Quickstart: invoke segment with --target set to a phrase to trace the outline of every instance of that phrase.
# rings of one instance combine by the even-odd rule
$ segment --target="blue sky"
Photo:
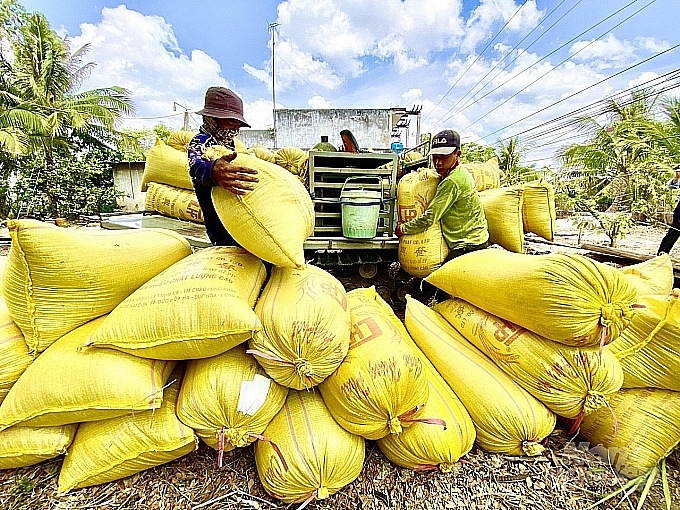
[[[465,141],[495,144],[499,139],[519,133],[601,99],[679,68],[680,48],[654,56],[680,43],[680,14],[676,0],[379,0],[321,0],[251,1],[131,0],[22,0],[27,11],[41,11],[60,34],[69,36],[73,49],[87,43],[92,44],[87,59],[98,64],[82,88],[117,85],[130,89],[137,111],[136,118],[124,121],[128,127],[151,126],[160,121],[179,128],[183,114],[173,111],[174,100],[195,111],[201,108],[204,90],[210,85],[228,85],[244,98],[246,118],[255,129],[272,126],[271,39],[267,23],[276,23],[276,107],[295,108],[377,108],[422,105],[422,131],[457,128]],[[535,140],[534,159],[549,158],[562,141]],[[201,119],[191,116],[193,128]],[[680,97],[679,88],[668,93]]]

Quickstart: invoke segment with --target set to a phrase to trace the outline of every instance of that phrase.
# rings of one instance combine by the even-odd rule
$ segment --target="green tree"
[[[561,178],[576,181],[585,195],[596,200],[601,204],[605,201],[609,203],[609,212],[616,212],[630,208],[633,201],[633,184],[636,178],[648,171],[648,163],[654,153],[654,141],[648,134],[645,127],[654,122],[654,117],[658,96],[645,89],[632,91],[630,98],[619,102],[613,99],[607,101],[603,114],[605,122],[601,123],[599,118],[589,116],[579,117],[575,120],[575,126],[589,138],[585,143],[573,144],[563,148],[558,155],[562,165]]]
[[[522,165],[521,161],[528,148],[521,145],[519,138],[515,137],[511,137],[507,141],[501,140],[498,143],[497,155],[499,162],[499,168],[502,172],[504,185],[514,185],[523,183],[538,179],[541,175],[534,167]]]
[[[461,149],[461,163],[481,162],[485,162],[494,157],[495,155],[494,147],[480,145],[473,142],[463,143]]]
[[[57,188],[63,183],[52,180],[43,180],[43,176],[68,181],[71,171],[78,173],[67,162],[69,158],[81,161],[83,151],[98,150],[109,153],[110,162],[112,149],[124,146],[132,140],[116,128],[116,122],[124,115],[132,113],[133,109],[129,93],[121,87],[108,87],[81,91],[80,87],[94,65],[83,60],[89,47],[85,46],[72,52],[65,41],[57,36],[50,28],[46,19],[40,14],[12,17],[12,0],[3,0],[1,13],[8,21],[3,24],[4,41],[11,43],[11,52],[0,54],[0,167],[5,181],[17,180],[17,188],[13,191],[8,185],[0,189],[0,209],[20,214],[30,211],[10,206],[24,195],[20,184],[28,178],[34,185]],[[42,193],[49,198],[50,206],[41,206],[51,213],[61,212],[63,208],[60,204],[66,200],[66,194],[53,193],[43,188],[34,190],[35,195]],[[21,158],[25,154],[30,154],[30,159]]]

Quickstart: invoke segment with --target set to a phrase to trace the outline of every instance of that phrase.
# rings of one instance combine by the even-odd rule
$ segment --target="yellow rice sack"
[[[285,402],[289,390],[270,379],[252,356],[245,353],[245,346],[237,346],[215,357],[189,362],[181,390],[177,407],[177,415],[182,422],[196,431],[197,435],[213,448],[224,452],[249,445],[258,438]]]
[[[62,228],[33,220],[10,220],[8,224],[12,243],[3,281],[5,299],[12,318],[21,330],[31,351],[41,352],[63,335],[94,318],[107,314],[136,289],[168,267],[192,253],[190,245],[182,236],[169,230],[155,229],[116,231]]]
[[[4,400],[8,392],[14,384],[32,362],[34,358],[30,354],[22,333],[16,325],[11,319],[5,303],[4,298],[0,296],[0,404]]]
[[[284,168],[294,175],[300,175],[302,172],[307,161],[308,156],[307,152],[297,147],[284,147],[277,150],[275,154],[275,163]]]
[[[636,298],[635,288],[614,268],[579,255],[559,253],[543,255],[530,255],[513,253],[502,250],[488,249],[466,254],[448,262],[425,280],[453,296],[458,297],[496,316],[523,327],[548,339],[572,346],[593,346],[613,341],[628,324],[633,315],[631,308]]]
[[[421,159],[424,157],[421,152],[417,151],[409,151],[411,152],[404,153],[402,156],[402,160],[407,163]]]
[[[623,367],[624,377],[623,388],[652,387],[680,392],[680,318],[679,290],[675,289],[672,296],[642,296],[639,303],[645,307],[638,310],[628,328],[610,345],[612,353],[617,357]]]
[[[308,389],[318,384],[336,370],[348,352],[350,333],[350,312],[344,287],[333,275],[315,266],[306,265],[301,269],[273,267],[269,280],[259,299],[255,310],[262,323],[262,330],[255,333],[249,341],[250,353],[254,354],[269,376],[281,385],[296,389]]]
[[[375,288],[355,289],[347,294],[351,312],[352,330],[348,354],[337,370],[318,386],[332,415],[344,429],[368,439],[379,439],[390,434],[398,434],[415,420],[421,417],[423,408],[428,398],[427,376],[423,371],[423,363],[413,351],[401,330],[395,326],[378,299]]]
[[[175,264],[142,286],[116,307],[106,318],[99,329],[93,333],[87,343],[96,347],[112,348],[145,358],[182,360],[209,357],[222,353],[247,340],[262,326],[253,309],[266,276],[264,264],[254,256],[239,247],[211,247],[196,252]]]
[[[197,440],[192,429],[184,425],[178,419],[175,412],[181,376],[181,370],[175,370],[171,376],[172,383],[165,388],[163,403],[158,410],[140,412],[119,417],[80,424],[75,437],[65,457],[59,476],[57,494],[63,494],[73,489],[97,485],[127,477],[144,470],[167,463],[190,453],[197,447]]]
[[[573,419],[598,409],[607,403],[606,396],[619,390],[623,382],[623,372],[621,366],[607,346],[600,352],[599,347],[571,347],[548,340],[521,327],[494,316],[462,300],[455,298],[438,304],[433,308],[471,343],[487,356],[510,377],[557,415]]]
[[[76,424],[53,427],[34,427],[18,426],[9,428],[0,432],[0,469],[10,469],[33,465],[58,456],[66,452],[74,437],[77,428]]]
[[[418,234],[406,235],[400,238],[398,255],[401,266],[407,273],[420,278],[424,278],[441,265],[448,255],[449,248],[442,234],[440,222],[436,222],[430,228]],[[397,205],[400,222],[404,223],[419,216],[426,210],[436,191],[440,177],[434,169],[425,168],[418,171],[407,174],[399,181],[397,191]]]
[[[166,361],[147,360],[109,349],[81,349],[82,344],[101,324],[104,319],[99,317],[67,334],[52,345],[31,364],[12,387],[0,407],[0,430],[18,424],[25,426],[53,426],[105,419],[141,411],[159,408],[163,399],[163,388],[175,363]]]
[[[640,263],[620,268],[619,270],[637,290],[638,296],[653,294],[660,295],[667,295],[671,293],[674,281],[673,264],[669,255],[664,254]]]
[[[184,152],[188,152],[188,147],[191,141],[197,132],[185,130],[180,130],[171,133],[168,138],[167,145],[173,148]]]
[[[553,431],[556,420],[555,415],[516,383],[466,340],[439,314],[413,299],[408,299],[405,320],[406,327],[418,346],[429,359],[459,398],[471,416],[477,432],[477,444],[486,451],[506,453],[512,455],[538,455],[544,450],[540,442]]]
[[[501,173],[499,169],[498,159],[494,157],[485,162],[465,163],[460,164],[459,167],[468,171],[473,176],[477,191],[481,191],[500,187],[500,181]]]
[[[246,145],[238,138],[234,138],[234,143],[235,151],[238,153],[242,154],[246,154],[248,153],[248,149]]]
[[[264,435],[271,442],[259,441],[254,446],[256,465],[260,479],[266,491],[272,496],[286,503],[296,503],[325,499],[356,479],[361,474],[365,452],[364,440],[359,436],[351,434],[339,426],[332,417],[318,392],[291,390],[284,406],[265,430]],[[272,445],[279,449],[280,455]]]
[[[311,198],[302,184],[295,176],[276,165],[246,154],[239,154],[232,163],[258,170],[259,181],[254,189],[243,195],[236,195],[221,187],[214,187],[212,193],[213,201],[218,215],[227,230],[240,245],[258,257],[277,266],[286,267],[301,267],[305,262],[303,248],[304,241],[312,234],[314,226],[314,212]]]
[[[522,219],[523,191],[519,189],[504,188],[485,190],[479,194],[487,221],[488,227],[490,244],[497,244],[509,251],[517,253],[524,253],[524,233]]]
[[[164,184],[179,188],[193,190],[193,184],[190,177],[189,170],[189,163],[186,151],[174,148],[157,139],[155,145],[148,150],[146,155],[144,171],[142,178],[141,189],[142,193],[146,191],[150,182],[155,182]]]
[[[253,155],[263,160],[267,161],[271,163],[276,163],[276,155],[270,151],[266,148],[261,146],[255,146],[248,151],[248,153]]]
[[[556,220],[555,201],[554,189],[548,182],[543,179],[530,182],[515,186],[524,191],[523,219],[524,223],[524,231],[533,233],[548,240],[553,241]]]
[[[177,188],[163,184],[152,182],[148,184],[145,200],[145,210],[158,212],[163,215],[187,221],[203,223],[203,215],[194,191],[185,189]]]
[[[7,256],[0,256],[0,282],[2,278],[3,277],[5,268],[8,258]],[[3,292],[2,285],[0,285],[0,296],[3,296]]]
[[[675,449],[680,442],[680,393],[673,391],[649,388],[643,389],[623,389],[610,397],[610,408],[603,408],[585,418],[580,429],[581,436],[590,442],[591,450],[601,445],[605,457],[618,472],[630,478],[636,477],[647,472]]]
[[[437,371],[433,365],[411,338],[402,323],[392,312],[387,303],[376,295],[376,300],[403,335],[422,362],[428,380],[429,394],[422,415],[427,418],[417,420],[410,426],[404,429],[401,434],[391,434],[376,441],[378,446],[388,459],[400,466],[420,471],[438,469],[444,472],[450,472],[459,458],[471,450],[476,436],[474,426],[469,414],[460,400]]]

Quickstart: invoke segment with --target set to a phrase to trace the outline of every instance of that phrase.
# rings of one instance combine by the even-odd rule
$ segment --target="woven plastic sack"
[[[0,408],[0,430],[18,424],[25,426],[53,426],[105,419],[141,411],[159,408],[163,399],[163,388],[175,363],[166,361],[147,360],[109,349],[81,349],[82,344],[101,324],[104,318],[99,318],[80,327],[61,338],[37,358],[26,370],[10,390]]]
[[[307,161],[308,156],[307,152],[297,147],[284,147],[277,150],[275,154],[275,163],[284,168],[294,175],[300,175]]]
[[[351,313],[352,330],[348,354],[338,369],[319,386],[325,402],[333,416],[344,429],[368,439],[379,439],[390,434],[400,434],[404,428],[420,418],[428,397],[427,377],[423,370],[423,363],[413,351],[402,331],[396,327],[380,302],[376,290],[372,287],[367,289],[355,289],[347,294]]]
[[[198,251],[174,265],[142,286],[114,309],[88,341],[88,345],[115,349],[145,358],[181,360],[210,357],[222,353],[247,340],[262,327],[253,309],[266,276],[265,267],[259,259],[239,247],[212,247]]]
[[[422,362],[428,381],[429,390],[428,399],[422,413],[422,418],[403,430],[401,434],[391,434],[377,441],[378,446],[388,459],[399,466],[421,471],[438,469],[443,472],[450,472],[459,458],[471,450],[476,436],[474,426],[469,414],[458,397],[454,393],[429,360],[411,338],[402,323],[392,312],[387,303],[376,295],[376,300],[398,329],[402,331],[403,335]]]
[[[460,164],[459,167],[469,172],[473,176],[477,191],[481,191],[500,187],[500,181],[501,173],[499,169],[498,159],[494,157],[485,162],[465,163]]]
[[[284,406],[265,430],[264,436],[272,442],[259,441],[255,443],[255,460],[260,480],[268,494],[286,503],[296,503],[324,499],[338,491],[356,479],[361,474],[365,452],[364,440],[359,436],[351,434],[339,426],[332,417],[318,392],[291,390]]]
[[[276,163],[276,158],[275,154],[266,148],[261,146],[257,146],[250,149],[248,153],[253,155],[263,160],[267,161],[271,163]]]
[[[0,469],[10,469],[33,465],[58,456],[66,452],[74,437],[77,428],[76,424],[53,427],[34,427],[18,426],[9,428],[0,432]]]
[[[156,182],[169,185],[178,188],[193,190],[193,184],[190,177],[189,170],[189,163],[186,151],[174,148],[157,139],[155,145],[148,150],[146,155],[144,171],[142,178],[141,187],[142,192],[147,191],[149,182]]]
[[[638,310],[628,328],[610,345],[612,353],[617,357],[623,367],[624,377],[623,388],[652,387],[680,392],[680,318],[679,290],[675,289],[672,296],[642,296],[639,303],[645,307]]]
[[[513,189],[504,187],[484,191],[479,194],[486,218],[488,226],[490,244],[497,244],[509,251],[517,253],[524,253],[524,234],[522,218],[523,197],[524,193],[521,189]]]
[[[639,476],[647,472],[675,449],[680,442],[680,393],[673,391],[648,388],[644,389],[623,389],[610,397],[610,408],[603,408],[585,418],[580,429],[581,436],[590,442],[590,451],[601,452],[603,457],[620,473],[631,478]]]
[[[636,289],[638,296],[650,295],[667,295],[671,293],[674,281],[673,264],[669,255],[664,254],[640,263],[620,268],[619,270]]]
[[[222,354],[211,358],[189,362],[181,390],[177,408],[177,415],[182,422],[196,431],[197,435],[211,447],[222,452],[249,445],[260,437],[266,427],[282,407],[289,390],[270,379],[252,356],[245,353],[245,346],[237,346]]]
[[[579,255],[559,253],[543,255],[527,255],[492,249],[487,249],[469,253],[450,261],[425,280],[453,296],[458,297],[496,316],[523,327],[548,339],[573,346],[594,346],[613,341],[628,324],[634,313],[631,308],[636,298],[635,288],[614,268]]]
[[[305,188],[297,178],[280,167],[247,154],[239,154],[233,162],[234,164],[257,169],[259,181],[254,189],[243,195],[237,195],[221,187],[213,187],[212,196],[216,211],[226,229],[240,245],[258,257],[277,266],[288,267],[301,267],[304,263],[303,243],[312,234],[314,226],[314,213],[312,201]]]
[[[238,138],[234,138],[234,143],[235,151],[240,154],[246,154],[248,153],[248,149],[246,145]]]
[[[402,158],[405,163],[406,163],[418,160],[423,158],[424,157],[421,152],[417,151],[412,151],[404,153]]]
[[[524,191],[523,219],[524,231],[533,233],[548,240],[553,241],[556,219],[554,188],[544,179],[540,179],[512,187]]]
[[[148,184],[145,200],[145,210],[158,212],[163,215],[191,222],[204,223],[202,212],[194,191],[185,189],[177,188],[163,184],[152,182]]]
[[[188,152],[188,147],[191,141],[197,132],[185,130],[180,130],[171,133],[168,137],[167,141],[167,145],[173,148],[184,152]]]
[[[494,316],[460,299],[451,299],[435,305],[434,310],[441,314],[455,329],[487,356],[510,377],[557,415],[573,419],[589,413],[607,404],[606,396],[619,390],[623,382],[623,372],[620,364],[606,346],[601,353],[598,347],[571,347],[548,340],[523,328]]]
[[[4,298],[0,296],[0,404],[2,402],[13,385],[24,372],[34,359],[29,353],[28,347],[21,332],[11,319],[5,303]]]
[[[405,271],[415,277],[424,278],[441,265],[448,255],[449,248],[442,234],[440,222],[436,222],[426,230],[417,234],[405,235],[400,238],[398,255],[401,266]],[[400,222],[404,223],[413,219],[424,213],[435,194],[440,178],[436,171],[429,168],[425,168],[418,171],[407,174],[399,180],[397,191],[397,207]]]
[[[114,231],[61,228],[34,220],[10,220],[8,224],[12,243],[3,281],[5,299],[12,318],[21,330],[31,351],[41,352],[63,335],[94,318],[107,314],[136,289],[167,268],[191,253],[191,246],[182,236],[169,230],[153,229]]]
[[[62,494],[76,488],[96,485],[124,478],[153,467],[161,465],[191,453],[197,447],[197,440],[193,430],[180,422],[176,415],[176,406],[182,370],[175,370],[170,377],[170,381],[164,391],[163,403],[158,410],[140,412],[124,416],[81,424],[64,460],[59,476],[57,493]]]
[[[281,385],[296,389],[308,389],[318,384],[336,370],[348,352],[350,333],[350,313],[345,290],[341,283],[329,273],[314,266],[306,265],[301,269],[281,268],[273,267],[269,280],[259,299],[255,310],[264,327],[249,340],[250,353],[254,354],[269,376]]]
[[[517,455],[538,455],[544,451],[541,441],[553,431],[556,420],[555,415],[514,381],[466,340],[439,314],[413,299],[408,299],[405,320],[405,325],[412,338],[446,381],[469,412],[477,432],[477,443],[484,451]]]
[[[7,256],[0,256],[0,282],[2,278],[3,277],[5,268],[8,258]],[[3,292],[2,285],[0,285],[0,296],[3,296]]]

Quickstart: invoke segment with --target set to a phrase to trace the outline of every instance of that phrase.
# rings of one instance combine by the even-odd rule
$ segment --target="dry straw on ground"
[[[485,453],[476,448],[461,461],[452,473],[420,472],[399,468],[385,459],[373,442],[367,442],[365,464],[360,478],[326,500],[313,503],[308,507],[316,510],[433,509],[582,510],[626,481],[616,476],[608,463],[588,450],[588,445],[581,444],[558,428],[551,437],[546,455],[535,458],[523,458]],[[0,508],[7,510],[56,509],[147,510],[282,509],[286,506],[268,496],[259,481],[251,447],[226,454],[223,468],[216,466],[216,452],[203,445],[199,450],[181,459],[119,481],[73,491],[67,495],[56,496],[56,488],[61,459],[45,462],[36,466],[0,472]],[[675,508],[680,508],[680,476],[675,458],[671,457],[668,475]],[[660,482],[657,482],[645,504],[645,509],[664,508]],[[637,508],[637,494],[627,500],[616,498],[600,507],[630,509]]]

